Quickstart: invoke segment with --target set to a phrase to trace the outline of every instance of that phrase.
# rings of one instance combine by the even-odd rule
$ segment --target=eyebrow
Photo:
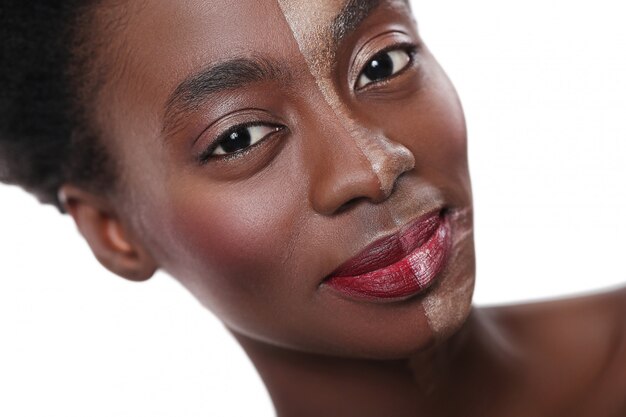
[[[260,56],[236,58],[215,64],[211,64],[183,80],[170,95],[164,107],[162,133],[166,138],[178,129],[183,115],[198,109],[211,96],[225,91],[239,89],[251,83],[272,79],[284,81],[290,77],[284,66],[280,65],[276,62]],[[329,27],[334,50],[336,49],[343,39],[356,30],[371,13],[383,3],[401,3],[409,7],[409,0],[348,0],[341,10],[331,23]]]
[[[370,14],[375,9],[379,6],[382,0],[348,0],[338,15],[333,20],[330,26],[330,30],[334,47],[338,46],[344,38],[354,31]]]
[[[339,13],[332,21],[330,28],[333,44],[336,49],[344,38],[356,30],[367,17],[371,14],[373,10],[385,3],[390,4],[399,3],[406,7],[410,10],[409,0],[348,0]]]
[[[204,68],[188,77],[179,84],[169,97],[165,105],[162,133],[166,134],[176,130],[182,115],[198,109],[210,96],[224,91],[237,89],[251,83],[272,79],[284,80],[289,77],[284,69],[278,63],[262,57],[256,56],[249,58],[236,58],[210,65]]]

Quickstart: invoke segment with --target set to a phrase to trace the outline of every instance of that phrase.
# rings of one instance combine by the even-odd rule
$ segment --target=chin
[[[405,300],[383,303],[357,302],[344,299],[336,299],[324,306],[323,310],[316,311],[310,322],[301,322],[298,329],[291,329],[279,336],[261,337],[257,334],[250,336],[280,347],[301,352],[337,357],[372,360],[402,360],[429,349],[444,342],[460,330],[471,312],[474,283],[473,261],[471,265],[451,264],[442,274],[441,280],[422,294]],[[330,307],[333,315],[327,314]]]

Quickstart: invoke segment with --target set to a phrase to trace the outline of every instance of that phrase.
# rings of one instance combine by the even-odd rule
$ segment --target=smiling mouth
[[[322,284],[327,286],[350,298],[387,301],[405,299],[420,293],[427,289],[436,279],[445,266],[452,240],[449,220],[446,210],[438,210],[425,215],[414,221],[397,233],[378,240],[370,245],[356,256],[348,260],[328,276]]]

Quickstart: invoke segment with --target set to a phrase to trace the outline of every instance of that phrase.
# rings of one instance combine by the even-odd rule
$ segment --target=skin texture
[[[455,90],[419,36],[415,22],[405,2],[322,0],[313,7],[303,0],[245,0],[237,1],[104,2],[93,14],[94,34],[115,26],[99,60],[107,63],[92,115],[120,169],[120,193],[106,200],[67,183],[61,190],[61,198],[99,260],[112,271],[129,279],[146,280],[159,267],[175,277],[228,327],[255,363],[281,416],[619,415],[625,411],[626,378],[615,370],[624,365],[623,293],[529,306],[473,310],[470,303],[475,278],[472,207],[464,116]],[[323,278],[375,240],[395,232],[426,212],[446,208],[452,223],[452,249],[443,272],[429,290],[411,298],[382,303],[350,299],[324,285]],[[218,137],[234,125],[253,122],[268,125],[268,137],[234,157],[211,157],[203,164],[198,159]],[[356,89],[361,70],[377,52],[400,44],[414,52],[410,64],[389,79]],[[223,71],[233,60],[249,69]],[[226,89],[216,87],[220,78],[230,80]],[[579,317],[575,330],[571,326],[572,316]],[[245,60],[260,61],[258,69]]]

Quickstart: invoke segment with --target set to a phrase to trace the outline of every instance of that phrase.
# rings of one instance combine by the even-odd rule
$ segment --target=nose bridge
[[[386,199],[391,193],[398,177],[404,172],[413,169],[415,162],[413,155],[407,148],[390,140],[382,134],[365,127],[349,117],[331,110],[326,112],[317,112],[313,119],[311,135],[307,145],[306,154],[310,164],[312,182],[311,180],[310,200],[314,209],[323,214],[332,214],[351,201],[362,198],[377,203]]]
[[[311,161],[312,187],[310,191],[311,202],[316,212],[331,214],[352,200],[364,197],[378,203],[388,197],[392,191],[397,178],[404,172],[413,169],[415,160],[409,149],[385,137],[382,133],[369,129],[351,117],[351,113],[333,81],[334,66],[337,61],[333,32],[328,30],[334,19],[345,5],[345,0],[325,3],[313,14],[301,12],[307,9],[309,2],[305,0],[277,0],[317,88],[312,97],[307,97],[307,108],[315,110],[310,118],[314,122],[306,124],[311,127],[306,134],[313,132],[305,158]]]

